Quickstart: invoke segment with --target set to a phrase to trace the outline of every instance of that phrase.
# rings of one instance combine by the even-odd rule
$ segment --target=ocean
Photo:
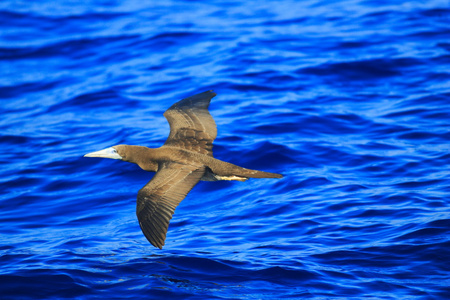
[[[76,1],[4,1],[0,2],[0,228],[0,299],[413,299],[450,299],[450,3],[443,0],[420,1],[322,0],[290,1],[126,1],[104,0]],[[86,153],[121,144],[161,147],[170,131],[163,114],[175,101],[208,90],[218,93],[209,106],[219,132],[213,148],[215,157],[244,167],[283,174],[283,179],[252,179],[245,182],[199,182],[175,211],[163,250],[153,247],[142,234],[136,216],[136,194],[154,176],[132,164],[114,160],[83,158]]]

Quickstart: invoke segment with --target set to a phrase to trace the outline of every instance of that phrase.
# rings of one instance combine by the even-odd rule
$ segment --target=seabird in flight
[[[84,157],[97,157],[117,159],[137,164],[141,168],[146,171],[156,172],[153,178],[138,192],[136,213],[141,229],[150,243],[160,249],[164,246],[169,223],[176,208],[194,186],[201,180],[206,181],[229,180],[245,181],[249,178],[282,178],[282,175],[278,174],[248,169],[214,158],[212,150],[213,142],[217,135],[216,125],[208,110],[211,99],[217,95],[210,90],[202,93],[186,98],[172,105],[164,114],[170,125],[170,134],[164,145],[159,148],[153,149],[142,146],[124,145],[119,145],[84,155]]]

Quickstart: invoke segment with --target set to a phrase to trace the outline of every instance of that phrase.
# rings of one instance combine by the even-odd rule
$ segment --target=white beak
[[[89,153],[83,156],[86,157],[98,157],[116,159],[122,159],[122,158],[117,152],[117,150],[112,147],[98,151]]]

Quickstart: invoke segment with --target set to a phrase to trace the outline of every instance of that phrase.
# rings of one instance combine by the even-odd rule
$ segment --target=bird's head
[[[126,145],[117,145],[98,151],[89,153],[83,156],[86,157],[97,157],[114,159],[125,160],[126,156]]]

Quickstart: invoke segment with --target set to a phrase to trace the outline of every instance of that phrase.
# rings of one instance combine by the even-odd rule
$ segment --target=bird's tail
[[[255,170],[247,169],[243,168],[242,172],[236,175],[251,178],[281,178],[284,176],[282,175],[277,173],[273,173]]]
[[[244,170],[240,170],[240,172],[235,172],[238,174],[232,175],[220,175],[214,174],[214,179],[212,180],[226,180],[245,181],[249,179],[250,178],[281,178],[284,176],[283,175],[275,173],[271,173],[262,171],[246,169],[242,168]]]
[[[229,163],[223,161],[215,160],[215,164],[211,165],[210,169],[212,174],[214,175],[214,180],[233,180],[244,181],[250,178],[282,178],[283,175],[275,173],[266,172],[262,171],[249,169],[245,168]]]

